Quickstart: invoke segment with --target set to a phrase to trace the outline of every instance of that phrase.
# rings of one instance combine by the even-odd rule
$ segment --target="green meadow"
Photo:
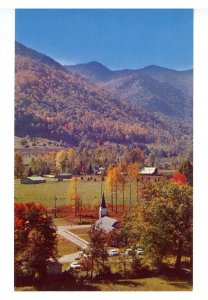
[[[59,182],[53,179],[47,179],[46,183],[36,184],[21,184],[19,179],[15,179],[15,202],[28,202],[33,201],[43,205],[49,208],[53,208],[55,204],[55,197],[57,198],[56,205],[59,206],[65,205],[70,203],[69,197],[70,185],[70,180],[64,180]],[[90,181],[78,179],[77,184],[79,193],[82,199],[83,205],[98,205],[100,201],[101,195],[101,190],[105,192],[105,196],[107,205],[111,203],[111,195],[110,190],[107,186],[105,182],[90,180]],[[129,188],[130,187],[126,186],[125,191],[125,205],[129,205]],[[136,202],[136,188],[135,185],[132,189],[132,204]],[[118,193],[118,205],[122,205],[122,192],[121,189]]]

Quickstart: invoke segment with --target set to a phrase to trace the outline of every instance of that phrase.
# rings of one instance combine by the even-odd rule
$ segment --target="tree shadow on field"
[[[190,288],[191,291],[191,287],[189,283],[181,282],[174,282],[168,281],[169,284],[175,287],[180,289],[181,290],[186,290]]]
[[[130,287],[134,287],[143,286],[146,284],[142,283],[134,282],[130,280],[126,279],[126,280],[115,281],[114,280],[113,285],[122,285],[120,284]]]
[[[32,287],[32,286],[38,291],[97,291],[101,290],[97,287],[86,283],[82,280],[80,280],[67,273],[63,273],[60,275],[54,275],[46,276],[43,278],[39,280],[35,281],[30,277],[30,278],[26,280],[23,278],[17,282],[16,281],[15,287],[25,287],[26,285]]]
[[[158,271],[158,275],[162,278],[166,280],[169,284],[181,289],[184,289],[191,288],[193,281],[193,276],[191,271],[189,270],[182,269],[180,270],[176,270],[178,269],[171,267],[166,266],[168,265],[163,265]]]
[[[176,268],[170,267],[166,265],[162,265],[159,269],[158,271],[159,275],[160,275],[164,276],[170,279],[177,279],[181,280],[192,281],[192,272],[190,270],[184,269],[177,270]]]
[[[37,287],[39,291],[98,291],[100,290],[96,287],[91,285],[89,285],[82,280],[79,280],[75,278],[69,274],[65,273],[61,274],[63,275],[55,276],[51,276],[47,278],[48,279],[43,282],[40,282]]]

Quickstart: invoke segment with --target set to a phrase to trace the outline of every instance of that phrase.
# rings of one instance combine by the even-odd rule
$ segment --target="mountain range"
[[[94,62],[72,66],[64,66],[47,56],[16,42],[15,53],[15,135],[21,137],[27,135],[39,137],[46,137],[50,139],[63,140],[69,145],[76,145],[87,140],[96,141],[100,139],[126,145],[134,143],[153,144],[169,144],[184,140],[192,136],[192,102],[193,74],[192,70],[184,71],[177,71],[155,66],[151,66],[136,70],[111,70],[98,62]]]
[[[180,117],[184,118],[192,116],[192,105],[193,83],[193,70],[181,71],[173,70],[152,65],[142,69],[132,70],[129,69],[112,71],[98,62],[91,62],[87,64],[79,64],[71,66],[64,66],[69,70],[77,74],[84,76],[88,79],[109,91],[116,96],[120,98],[124,98],[131,102],[133,102],[142,106],[148,110],[154,112],[160,112],[170,116]]]

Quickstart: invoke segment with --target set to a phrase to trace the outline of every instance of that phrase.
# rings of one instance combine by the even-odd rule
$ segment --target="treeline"
[[[43,155],[36,158],[32,157],[27,165],[24,164],[24,157],[19,153],[15,153],[15,176],[18,177],[36,175],[63,173],[72,173],[73,175],[88,174],[90,175],[99,171],[99,167],[102,167],[106,169],[110,165],[117,165],[120,161],[124,161],[128,163],[142,160],[144,162],[145,155],[143,151],[138,147],[132,148],[126,148],[126,147],[113,144],[104,144],[100,139],[99,144],[96,148],[89,147],[85,147],[81,145],[77,149],[72,148],[62,149],[57,152],[53,151]]]
[[[104,167],[106,171],[109,166],[116,166],[121,162],[125,162],[126,164],[138,162],[142,165],[156,167],[160,169],[166,168],[166,169],[170,168],[178,170],[183,162],[187,159],[191,161],[189,157],[177,156],[170,159],[174,147],[170,145],[169,151],[162,148],[153,149],[155,148],[148,149],[143,143],[138,147],[135,142],[131,147],[112,143],[105,143],[100,138],[96,144],[90,141],[84,141],[75,148],[67,148],[59,150],[58,152],[52,151],[45,154],[41,154],[37,157],[31,156],[30,161],[28,155],[26,158],[19,153],[15,153],[15,176],[17,177],[48,174],[65,173],[71,173],[74,175],[86,174],[90,175],[99,171],[99,167]],[[166,158],[169,163],[162,163]]]
[[[141,204],[141,201],[144,196],[144,190],[148,191],[148,188],[151,187],[152,182],[156,182],[163,181],[163,177],[153,177],[153,180],[150,180],[150,176],[142,176],[139,172],[143,165],[144,159],[142,152],[137,150],[136,153],[137,157],[137,161],[131,162],[120,161],[117,166],[110,164],[105,172],[106,176],[106,184],[105,188],[110,190],[110,194],[111,210],[118,214],[118,207],[122,208],[123,212],[126,208],[125,205],[131,208],[133,203]],[[180,185],[186,185],[192,187],[193,185],[193,166],[189,160],[185,160],[180,166],[179,170],[172,176],[171,181]],[[69,200],[70,204],[74,207],[75,216],[80,215],[82,208],[82,196],[79,191],[79,181],[77,181],[77,178],[73,178],[70,187],[70,191]],[[128,204],[126,203],[127,193],[129,193],[128,197],[129,201]],[[141,191],[141,187],[143,187],[143,191]],[[164,182],[168,184],[168,182]]]

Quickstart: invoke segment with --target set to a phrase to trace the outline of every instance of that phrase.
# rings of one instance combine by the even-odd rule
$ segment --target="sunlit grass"
[[[65,218],[59,217],[61,218],[53,218],[53,221],[54,225],[59,226],[67,226],[74,225],[74,223]]]
[[[57,247],[58,251],[58,255],[59,257],[73,253],[77,252],[78,250],[79,252],[79,249],[76,244],[73,243],[68,241],[60,236],[61,235],[57,235],[58,239],[58,243]]]
[[[154,278],[134,279],[129,279],[117,280],[111,283],[107,283],[103,284],[99,283],[93,284],[92,285],[97,287],[99,290],[104,291],[192,291],[192,284],[186,281],[176,280],[170,280],[158,277],[157,278],[153,277]]]
[[[91,228],[78,228],[76,229],[69,229],[69,231],[79,236],[80,235],[84,234],[88,234],[90,229]]]
[[[20,180],[15,180],[15,202],[28,202],[33,201],[41,204],[49,208],[53,208],[55,205],[55,197],[57,198],[56,202],[56,206],[70,204],[69,196],[70,180],[66,180],[59,182],[57,180],[53,180],[47,179],[47,183],[37,184],[20,184]],[[78,191],[81,197],[83,204],[98,204],[100,200],[101,196],[101,183],[100,178],[96,181],[92,180],[88,181],[86,180],[78,180]],[[110,190],[107,186],[106,183],[102,182],[102,191],[104,191],[107,204],[111,204],[111,195]],[[125,205],[129,205],[129,189],[127,186],[125,189]],[[136,186],[132,190],[132,204],[136,202]],[[118,194],[118,205],[122,205],[122,190]]]

